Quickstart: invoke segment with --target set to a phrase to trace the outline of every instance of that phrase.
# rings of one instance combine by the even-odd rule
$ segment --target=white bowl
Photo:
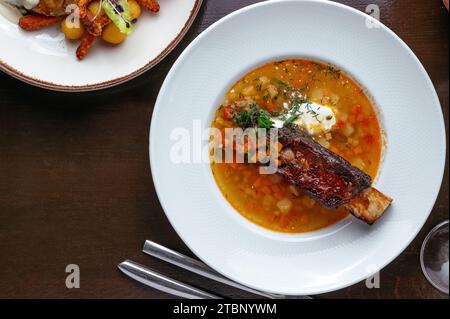
[[[60,28],[59,24],[40,30],[31,32],[23,31],[15,24],[0,15],[0,43],[5,44],[0,51],[0,70],[30,84],[52,90],[69,92],[90,91],[114,86],[133,79],[158,64],[179,43],[186,33],[194,20],[201,6],[202,0],[163,0],[161,4],[161,11],[155,15],[144,10],[133,32],[122,45],[112,47],[99,40],[95,41],[87,57],[82,61],[78,61],[75,54],[79,41],[74,42],[66,41]]]
[[[178,59],[166,79],[159,95],[153,115],[150,137],[150,155],[153,178],[159,198],[168,218],[179,235],[197,256],[220,273],[238,282],[253,288],[275,293],[299,295],[324,293],[351,285],[371,276],[389,263],[405,249],[418,233],[433,208],[443,178],[445,155],[445,134],[442,111],[434,88],[424,68],[406,44],[385,26],[378,24],[378,28],[368,28],[377,22],[355,9],[329,1],[299,1],[288,0],[264,2],[242,9],[217,22],[195,40]],[[170,151],[175,142],[169,138],[175,128],[185,128],[192,131],[193,120],[200,120],[202,129],[208,127],[215,111],[228,88],[244,74],[263,63],[289,57],[301,57],[328,62],[338,66],[368,89],[379,109],[383,126],[387,132],[388,144],[382,168],[376,182],[377,188],[394,198],[394,205],[372,228],[351,218],[329,228],[307,234],[293,235],[271,232],[253,224],[237,213],[223,197],[214,180],[209,164],[176,164],[171,161]]]

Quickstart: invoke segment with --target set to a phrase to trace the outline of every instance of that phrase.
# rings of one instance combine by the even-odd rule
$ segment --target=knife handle
[[[188,299],[222,299],[222,298],[199,289],[166,276],[150,269],[144,266],[129,260],[119,264],[118,268],[126,275],[148,286],[166,293]]]
[[[268,293],[256,290],[237,283],[226,278],[202,262],[184,255],[154,242],[149,240],[147,240],[144,245],[143,252],[151,256],[155,257],[172,264],[197,274],[229,286],[267,298],[272,299],[285,299],[285,296]],[[312,297],[304,296],[297,298],[301,299],[310,299]]]

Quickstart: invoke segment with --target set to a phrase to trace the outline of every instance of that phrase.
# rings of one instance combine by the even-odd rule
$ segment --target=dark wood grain
[[[254,0],[207,0],[191,30],[179,46],[157,67],[125,85],[95,93],[75,94],[54,93],[28,86],[4,74],[0,75],[0,298],[168,298],[169,296],[145,287],[121,275],[116,268],[117,264],[127,258],[149,265],[169,275],[200,287],[235,298],[251,296],[195,276],[145,256],[140,252],[144,239],[151,239],[187,254],[193,255],[177,236],[165,216],[157,198],[150,175],[148,155],[148,132],[154,103],[165,75],[184,48],[202,31],[218,19],[235,10],[258,1]],[[448,14],[439,0],[422,1],[382,0],[347,0],[342,2],[363,11],[369,3],[377,3],[381,9],[381,20],[405,40],[426,67],[437,90],[445,114],[448,137],[449,63],[449,37]],[[447,156],[444,184],[434,209],[424,228],[403,254],[381,272],[381,288],[369,290],[363,283],[319,297],[326,298],[447,298],[428,284],[421,272],[419,261],[420,246],[428,231],[435,225],[448,218],[449,198],[449,168]],[[81,266],[81,289],[68,290],[65,285],[65,266],[73,263]]]

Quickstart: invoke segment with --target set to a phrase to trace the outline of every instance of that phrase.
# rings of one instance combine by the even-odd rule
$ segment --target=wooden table
[[[0,297],[7,298],[168,298],[169,296],[141,285],[123,276],[115,266],[128,257],[181,280],[230,297],[252,297],[236,290],[219,285],[145,256],[140,252],[144,239],[151,239],[187,254],[193,255],[176,234],[167,220],[156,196],[150,173],[148,154],[148,133],[153,106],[162,82],[173,63],[186,46],[201,32],[218,19],[235,10],[258,1],[254,0],[205,0],[203,8],[189,33],[176,50],[154,69],[127,84],[100,92],[81,94],[64,94],[49,92],[26,85],[2,73],[0,79]],[[378,4],[381,10],[381,20],[398,34],[415,52],[429,73],[439,95],[445,115],[448,134],[449,66],[449,33],[448,14],[439,0],[348,0],[339,1],[364,11],[368,3]],[[428,231],[435,225],[448,218],[449,199],[448,160],[447,155],[446,176],[440,195],[430,218],[419,235],[403,254],[381,272],[381,288],[369,290],[363,283],[319,297],[326,298],[448,298],[428,284],[421,272],[419,261],[420,246]],[[68,290],[65,285],[65,267],[69,264],[78,264],[81,269],[81,288]]]

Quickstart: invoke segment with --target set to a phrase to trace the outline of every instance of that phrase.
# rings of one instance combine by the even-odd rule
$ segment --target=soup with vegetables
[[[232,86],[215,115],[211,126],[223,132],[226,128],[246,126],[256,111],[260,114],[256,124],[261,127],[276,127],[291,126],[305,131],[316,141],[326,148],[342,157],[373,178],[377,175],[382,149],[382,139],[380,126],[374,109],[365,93],[354,81],[341,71],[331,66],[313,61],[296,59],[269,63],[249,73]],[[214,177],[222,193],[232,206],[244,217],[261,226],[275,231],[291,233],[301,233],[320,229],[340,221],[349,214],[342,207],[334,210],[324,208],[277,174],[260,174],[259,165],[251,163],[221,163],[212,161],[211,166]],[[277,146],[282,149],[282,143]]]

